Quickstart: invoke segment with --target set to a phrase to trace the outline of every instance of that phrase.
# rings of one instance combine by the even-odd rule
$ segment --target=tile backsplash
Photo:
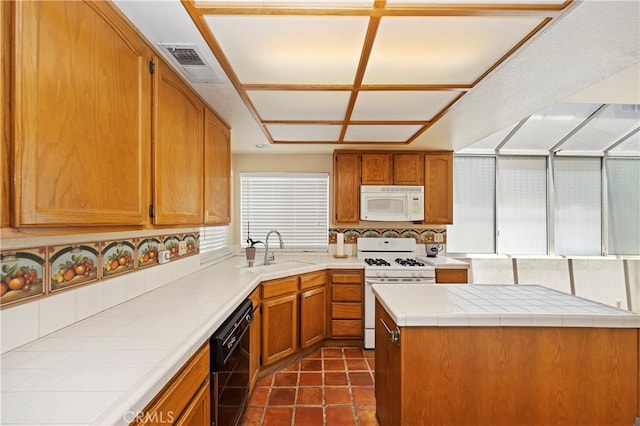
[[[358,238],[362,237],[381,238],[414,238],[418,244],[434,242],[446,243],[446,229],[427,229],[389,228],[331,228],[329,231],[329,244],[336,244],[336,233],[344,233],[344,242],[355,244]]]

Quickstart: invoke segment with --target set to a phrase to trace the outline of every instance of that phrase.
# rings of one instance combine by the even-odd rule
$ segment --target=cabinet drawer
[[[262,298],[265,299],[296,292],[298,287],[298,276],[292,276],[278,279],[270,280],[262,282]]]
[[[362,290],[361,286],[357,285],[340,285],[338,286],[332,286],[332,301],[343,302],[362,302]]]
[[[467,269],[436,269],[436,283],[467,283]]]
[[[363,279],[363,270],[345,270],[343,271],[335,270],[331,272],[331,282],[340,284],[345,283],[353,283],[362,284]]]
[[[363,338],[363,325],[362,320],[331,320],[332,333],[332,337],[350,337]]]
[[[345,303],[333,302],[332,305],[332,315],[331,315],[333,319],[362,319],[362,303]]]
[[[325,285],[327,281],[326,271],[322,271],[312,272],[300,275],[300,290],[304,290],[315,287]]]

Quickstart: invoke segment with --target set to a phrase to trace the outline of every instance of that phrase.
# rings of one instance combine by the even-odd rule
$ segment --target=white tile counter
[[[437,269],[441,268],[444,269],[468,269],[470,265],[466,262],[455,259],[450,257],[442,256],[430,257],[421,255],[417,255],[417,259],[427,264],[432,266]]]
[[[634,313],[616,308],[537,285],[421,285],[401,284],[399,285],[372,285],[374,294],[398,326],[522,326],[545,327],[593,327],[640,328],[640,316]]]
[[[76,424],[115,425],[128,424],[139,410],[143,409],[181,367],[209,337],[232,311],[250,294],[260,281],[324,269],[341,269],[364,268],[357,258],[337,259],[330,256],[290,256],[280,255],[274,265],[247,268],[245,257],[235,257],[199,271],[6,353],[1,356],[1,425],[72,425]],[[107,282],[104,291],[109,291]]]

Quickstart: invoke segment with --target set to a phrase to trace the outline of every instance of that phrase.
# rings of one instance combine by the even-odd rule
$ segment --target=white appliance
[[[362,185],[360,191],[360,220],[379,221],[422,221],[424,218],[424,186],[382,185]]]
[[[372,350],[375,346],[375,298],[372,288],[373,284],[387,285],[406,284],[435,284],[435,268],[416,259],[416,241],[412,238],[357,238],[357,258],[365,262],[364,273],[365,284],[364,289],[364,347]]]

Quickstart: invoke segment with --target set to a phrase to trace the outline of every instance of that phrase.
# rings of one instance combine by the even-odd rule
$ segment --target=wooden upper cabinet
[[[201,224],[203,220],[203,152],[204,104],[182,80],[162,60],[155,58],[154,97],[153,186],[154,224]]]
[[[422,154],[409,153],[393,154],[393,183],[397,185],[424,185],[424,162]]]
[[[150,135],[151,78],[148,66],[150,52],[146,44],[124,21],[108,2],[77,2],[23,1],[13,3],[15,21],[13,41],[15,45],[13,108],[15,187],[13,192],[14,226],[63,225],[142,225],[147,218]]]
[[[424,223],[429,224],[449,224],[453,223],[453,157],[451,153],[445,153],[441,154],[425,154],[425,214]]]
[[[335,222],[342,223],[355,223],[359,222],[360,189],[361,164],[360,159],[360,155],[356,153],[335,153],[334,158],[334,168],[333,172],[334,190],[334,198]]]
[[[204,223],[212,225],[219,224],[228,224],[230,220],[230,131],[209,108],[205,108],[204,143]]]
[[[0,138],[0,163],[2,167],[0,174],[0,227],[6,227],[10,226],[10,187],[12,164],[10,152],[10,73],[10,53],[11,21],[10,10],[11,4],[8,2],[0,2],[0,67],[3,71],[0,75],[0,107],[1,133]]]
[[[361,183],[364,185],[384,185],[393,184],[393,170],[392,154],[382,153],[364,153],[361,155],[362,161],[362,176]]]

